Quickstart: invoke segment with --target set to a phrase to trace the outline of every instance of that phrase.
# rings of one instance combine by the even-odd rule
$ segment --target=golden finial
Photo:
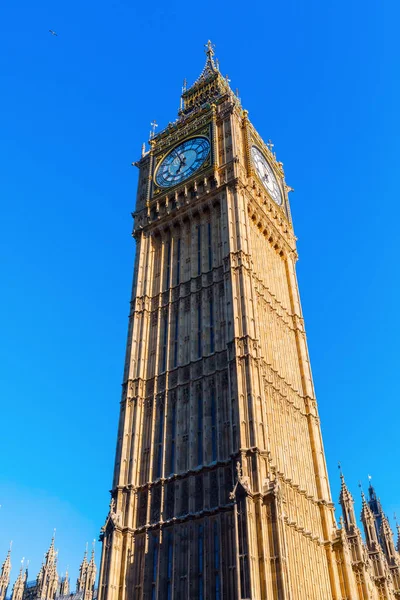
[[[206,45],[205,43],[205,48],[206,48],[205,52],[209,60],[212,60],[212,58],[214,55],[214,51],[215,45],[209,40],[208,40]]]
[[[271,152],[272,153],[274,145],[270,139],[269,139],[266,145],[267,145],[267,146]]]

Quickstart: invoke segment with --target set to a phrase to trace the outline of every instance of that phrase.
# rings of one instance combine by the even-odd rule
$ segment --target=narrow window
[[[219,565],[220,561],[219,556],[219,541],[218,526],[217,522],[214,522],[214,559],[215,581],[215,600],[220,600],[220,586]]]
[[[167,348],[168,326],[168,315],[169,314],[165,313],[163,321],[163,333],[162,354],[162,371],[163,373],[166,369]]]
[[[153,540],[153,563],[152,584],[152,600],[156,600],[157,577],[158,567],[158,541],[156,537],[154,537]]]
[[[204,526],[200,525],[198,531],[198,599],[203,600],[204,597],[203,592],[203,545],[204,547],[203,540],[203,527]]]
[[[198,465],[203,465],[203,408],[202,395],[199,391],[198,398],[198,426],[197,439],[198,461]]]
[[[208,267],[210,271],[212,268],[212,237],[211,224],[212,223],[208,222],[208,228],[207,226],[208,232]]]
[[[177,286],[180,282],[180,275],[181,255],[181,239],[179,238],[177,242],[177,256],[176,275],[176,284]]]
[[[201,226],[200,223],[197,227],[197,257],[198,275],[202,274],[201,273]]]
[[[202,357],[202,315],[201,304],[201,300],[200,300],[198,305],[197,314],[197,322],[198,326],[197,337],[197,351],[198,357]]]
[[[173,474],[175,470],[175,448],[176,426],[176,402],[174,402],[172,409],[171,435],[171,444],[170,467],[170,474]]]
[[[171,600],[172,596],[172,570],[173,550],[172,535],[168,532],[167,543],[167,600]]]
[[[177,368],[178,360],[178,352],[179,344],[178,346],[179,326],[179,315],[178,311],[176,311],[175,316],[175,320],[174,341],[174,355],[173,366]]]
[[[215,349],[215,339],[214,324],[213,303],[213,299],[211,298],[209,302],[210,325],[210,353],[214,353]]]
[[[157,468],[156,471],[156,478],[161,477],[162,464],[163,452],[163,442],[164,420],[164,411],[163,407],[160,407],[159,414],[158,440]]]
[[[217,461],[217,440],[216,417],[216,408],[215,395],[215,391],[216,390],[212,389],[211,394],[211,431],[212,453],[212,461]]]
[[[171,244],[169,240],[167,243],[167,256],[166,275],[166,289],[168,289],[170,285],[170,281],[171,261]]]

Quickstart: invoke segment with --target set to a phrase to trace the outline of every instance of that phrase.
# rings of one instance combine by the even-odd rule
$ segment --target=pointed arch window
[[[211,222],[208,222],[207,225],[208,248],[208,267],[210,271],[212,268],[213,257],[212,254],[212,233]]]
[[[181,238],[178,238],[177,243],[177,254],[176,273],[176,284],[177,286],[180,282],[180,278],[181,260]]]
[[[179,314],[178,310],[176,310],[175,314],[175,318],[174,339],[174,347],[173,368],[177,367],[178,363],[178,354],[179,346],[178,342],[179,336]]]
[[[212,461],[217,461],[217,434],[216,411],[216,406],[215,391],[214,386],[211,391],[211,427],[212,457]]]
[[[165,312],[163,318],[163,324],[162,345],[162,371],[163,373],[166,369],[167,352],[168,330],[168,314],[169,313]]]
[[[197,227],[197,269],[198,273],[196,274],[200,275],[201,273],[201,227],[200,223]]]
[[[210,353],[214,353],[215,349],[215,342],[214,321],[214,313],[213,298],[211,293],[209,301],[209,308],[210,330]]]
[[[163,403],[159,409],[158,437],[157,442],[157,457],[156,478],[161,477],[162,466],[163,452],[163,445],[164,423],[164,408]]]
[[[203,525],[199,525],[198,532],[198,600],[204,600],[204,583],[203,579],[204,569],[204,534]]]
[[[197,443],[198,461],[198,465],[203,465],[203,402],[201,390],[199,390],[197,400],[198,420]]]
[[[157,583],[158,567],[158,541],[157,537],[153,536],[153,554],[152,577],[152,589],[151,596],[152,600],[156,600]]]
[[[202,356],[202,313],[201,298],[200,298],[198,303],[197,310],[197,354],[199,358]]]
[[[167,569],[166,578],[167,600],[172,600],[172,575],[173,553],[173,541],[172,534],[168,532],[167,539]]]
[[[219,540],[218,523],[214,521],[214,561],[215,583],[215,600],[220,600],[221,596],[220,595],[220,557]]]
[[[170,286],[170,282],[171,264],[171,243],[169,239],[166,243],[166,288],[167,290]]]
[[[176,402],[173,402],[172,408],[171,427],[171,444],[170,449],[171,447],[170,462],[170,474],[173,474],[175,471],[175,446],[176,440],[175,442],[176,432]]]

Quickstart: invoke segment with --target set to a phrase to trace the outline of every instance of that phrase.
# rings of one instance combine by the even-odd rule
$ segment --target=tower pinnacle
[[[4,600],[6,596],[7,591],[10,579],[11,565],[11,547],[12,543],[11,541],[9,550],[8,550],[6,558],[2,566],[0,573],[0,600]]]
[[[27,578],[27,569],[24,569],[24,559],[22,559],[19,574],[15,582],[13,587],[11,600],[22,600],[25,589],[25,586]]]
[[[220,73],[218,60],[214,59],[215,53],[214,46],[209,39],[205,45],[206,62],[201,73],[193,85],[188,88],[183,90],[182,97],[181,108],[178,115],[182,116],[202,108],[210,102],[214,102],[221,98],[226,94],[230,94],[234,96],[230,88],[228,79]]]
[[[340,469],[341,486],[341,490],[339,499],[342,509],[345,527],[347,532],[353,532],[356,527],[356,519],[354,509],[354,501],[352,496],[346,485],[345,481],[344,476]]]

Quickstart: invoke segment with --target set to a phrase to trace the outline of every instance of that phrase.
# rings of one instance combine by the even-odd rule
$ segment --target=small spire
[[[211,64],[215,64],[214,63],[213,57],[215,53],[214,50],[215,46],[209,39],[205,45],[205,49],[206,48],[205,52],[207,56],[207,60],[213,63]]]
[[[341,485],[341,489],[340,493],[339,500],[342,510],[346,531],[348,532],[352,531],[356,529],[356,518],[354,510],[354,501],[352,495],[347,487],[341,467],[341,463],[338,463],[338,467],[340,471]]]
[[[96,540],[94,539],[92,543],[91,557],[90,562],[92,564],[94,563],[95,557],[95,546]]]
[[[150,125],[151,125],[150,138],[150,140],[154,138],[155,136],[155,131],[158,126],[158,125],[154,119]]]

